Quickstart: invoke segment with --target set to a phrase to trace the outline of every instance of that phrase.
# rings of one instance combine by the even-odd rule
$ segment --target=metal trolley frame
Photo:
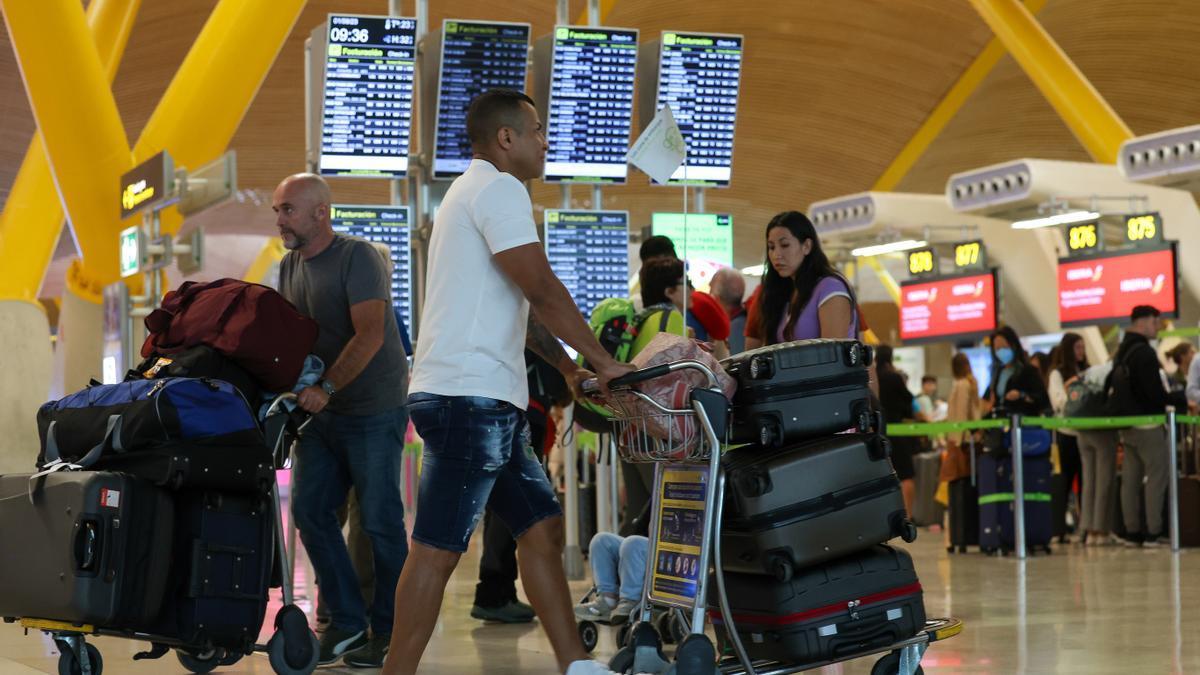
[[[784,675],[865,656],[884,654],[872,670],[873,675],[887,673],[911,675],[919,671],[920,661],[930,643],[961,633],[962,622],[952,619],[932,619],[916,636],[880,649],[869,650],[826,662],[798,664],[750,660],[738,634],[725,587],[719,542],[724,501],[725,479],[720,459],[721,439],[727,438],[729,405],[712,370],[698,361],[684,360],[636,371],[609,382],[612,393],[603,403],[613,412],[614,435],[621,458],[628,462],[660,463],[656,477],[666,463],[707,467],[707,478],[695,594],[684,613],[690,618],[686,637],[679,643],[673,663],[662,652],[662,638],[651,619],[652,609],[659,604],[652,597],[655,564],[647,564],[639,619],[630,631],[628,642],[613,657],[608,667],[619,673],[658,673],[668,675],[715,675],[719,674]],[[669,409],[632,386],[673,372],[691,369],[704,375],[707,385],[691,390],[688,409]],[[717,649],[705,632],[710,564],[714,572],[717,600],[725,628],[719,633],[734,655],[718,659]],[[650,537],[653,552],[659,537],[662,480],[656,480],[652,497]],[[648,428],[655,428],[659,433],[652,436]],[[693,418],[683,423],[680,417]]]

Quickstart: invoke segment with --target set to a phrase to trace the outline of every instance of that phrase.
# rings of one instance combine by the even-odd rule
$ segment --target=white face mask
[[[1154,339],[1149,339],[1149,343],[1151,347],[1157,350],[1159,346],[1159,340],[1156,338],[1152,338]]]

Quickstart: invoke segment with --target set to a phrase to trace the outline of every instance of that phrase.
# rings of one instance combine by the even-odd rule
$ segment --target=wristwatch
[[[318,382],[319,387],[329,396],[332,397],[337,391],[333,384],[327,379],[323,379]]]

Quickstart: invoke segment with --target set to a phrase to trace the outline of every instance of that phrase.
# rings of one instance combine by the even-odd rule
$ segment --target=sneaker
[[[1127,548],[1138,548],[1142,546],[1142,542],[1138,539],[1126,537],[1121,539],[1121,544]]]
[[[373,635],[365,646],[347,653],[343,660],[346,665],[357,668],[381,668],[387,654],[390,641],[390,635]]]
[[[582,603],[574,607],[574,613],[577,619],[582,620],[588,620],[598,622],[608,622],[613,618],[614,607],[610,605],[603,597],[598,596],[588,603]]]
[[[1170,542],[1169,538],[1161,536],[1151,536],[1146,538],[1142,545],[1145,548],[1161,548],[1170,546]]]
[[[607,665],[601,662],[593,660],[580,660],[571,663],[566,671],[565,675],[618,675],[610,670]]]
[[[618,625],[623,624],[629,621],[632,614],[637,608],[639,604],[639,600],[621,598],[616,606],[612,609],[610,621],[613,625]]]
[[[331,625],[320,637],[320,650],[318,665],[327,665],[335,662],[348,652],[361,648],[369,642],[365,631],[347,631]]]
[[[519,601],[513,600],[499,607],[491,608],[478,605],[473,606],[470,615],[475,619],[509,624],[528,623],[532,621],[536,615],[532,607]]]

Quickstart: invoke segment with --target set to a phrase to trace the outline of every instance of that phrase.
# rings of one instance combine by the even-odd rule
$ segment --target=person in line
[[[518,565],[525,590],[555,653],[558,671],[571,675],[610,674],[609,668],[589,658],[577,633],[563,565],[563,514],[548,478],[530,446],[525,414],[529,396],[522,352],[527,345],[561,372],[576,396],[582,396],[581,384],[594,375],[576,365],[554,337],[559,336],[594,366],[602,395],[610,380],[634,369],[615,361],[596,340],[569,293],[553,273],[540,242],[525,182],[542,176],[547,147],[544,128],[531,98],[519,91],[494,89],[476,97],[467,109],[467,128],[474,155],[466,171],[449,188],[437,213],[429,248],[426,294],[408,404],[415,427],[426,443],[410,562],[405,567],[394,593],[406,610],[396,614],[383,672],[389,675],[414,675],[437,623],[447,585],[486,506],[503,521],[518,543]]]
[[[993,361],[991,381],[984,395],[984,412],[1002,409],[1005,415],[1018,413],[1024,416],[1034,416],[1042,414],[1050,408],[1049,398],[1040,371],[1030,361],[1015,331],[1009,326],[1003,326],[991,334],[990,345]]]
[[[1086,345],[1081,335],[1073,332],[1064,333],[1056,352],[1056,359],[1048,379],[1048,393],[1055,416],[1062,417],[1068,399],[1067,388],[1077,381],[1082,373],[1090,367],[1086,354]],[[1060,469],[1059,483],[1055,487],[1063,499],[1067,497],[1076,478],[1083,480],[1082,459],[1079,447],[1079,432],[1065,427],[1056,430]],[[1062,522],[1055,524],[1058,530],[1065,533],[1067,529],[1065,509]],[[1066,534],[1059,539],[1064,544]]]
[[[937,376],[927,374],[922,376],[921,383],[921,394],[916,397],[917,413],[916,417],[919,421],[926,422],[930,422],[937,421]]]
[[[292,496],[294,518],[331,613],[331,623],[321,636],[319,664],[330,664],[344,657],[348,665],[378,668],[389,640],[395,612],[392,592],[406,562],[408,547],[400,489],[400,473],[407,416],[404,404],[408,368],[392,306],[390,275],[384,260],[366,240],[334,233],[330,220],[331,192],[323,179],[313,174],[297,174],[284,179],[274,191],[272,204],[283,245],[290,251],[280,263],[280,293],[302,313],[313,318],[321,328],[314,350],[327,366],[322,381],[299,392],[298,406],[315,415],[298,443]],[[353,487],[357,497],[360,525],[370,539],[376,590],[368,610],[336,515]]]
[[[1168,545],[1163,514],[1169,481],[1175,470],[1167,464],[1167,443],[1165,426],[1161,424],[1121,429],[1120,436],[1124,451],[1121,478],[1121,505],[1127,534],[1125,544],[1131,547],[1159,547]],[[1182,413],[1190,408],[1184,392],[1168,392],[1165,375],[1155,350],[1158,332],[1162,329],[1161,312],[1153,306],[1139,305],[1132,309],[1129,326],[1114,358],[1114,372],[1110,379],[1113,389],[1121,388],[1120,379],[1126,380],[1129,391],[1113,391],[1110,396],[1117,396],[1123,415],[1162,415],[1169,404]],[[1141,527],[1144,496],[1146,531]],[[1118,378],[1119,367],[1129,374],[1127,378]]]
[[[1113,497],[1116,481],[1116,461],[1119,439],[1118,431],[1111,429],[1078,430],[1078,445],[1081,463],[1081,479],[1080,530],[1083,534],[1085,546],[1105,546],[1122,544],[1122,540],[1111,532],[1114,528]],[[1107,361],[1084,370],[1077,377],[1084,382],[1088,390],[1098,392],[1106,387],[1113,362]]]
[[[687,284],[688,294],[686,319],[688,327],[692,330],[692,336],[701,341],[710,343],[717,358],[725,358],[729,353],[728,341],[730,329],[730,320],[718,301],[710,294],[695,290],[689,280]],[[674,244],[670,238],[663,235],[655,235],[644,241],[639,248],[639,256],[643,267],[657,260],[679,260]],[[682,308],[682,299],[679,304]]]
[[[1191,366],[1195,359],[1196,348],[1192,343],[1184,341],[1166,352],[1166,357],[1175,365],[1175,369],[1169,378],[1169,384],[1172,391],[1178,390],[1186,391],[1188,384],[1188,378]]]
[[[728,342],[730,354],[738,354],[745,350],[745,328],[747,320],[747,309],[743,299],[745,295],[745,279],[739,271],[731,268],[722,268],[716,272],[711,282],[710,289],[712,295],[722,306],[729,318],[730,324],[730,330]]]
[[[847,279],[832,266],[823,250],[815,228],[806,215],[795,210],[777,214],[768,224],[766,230],[766,264],[761,284],[750,304],[745,331],[747,351],[770,344],[813,338],[857,338],[859,327],[853,290]]]
[[[1028,356],[1030,365],[1036,369],[1043,382],[1043,386],[1048,386],[1049,378],[1051,372],[1053,368],[1053,363],[1052,356],[1042,352],[1036,352]]]
[[[893,346],[884,344],[876,347],[875,358],[880,401],[887,424],[911,422],[914,414],[914,398],[904,381],[902,374],[895,368]],[[920,448],[921,439],[914,437],[895,437],[890,439],[892,447],[891,461],[900,481],[906,509],[911,518],[915,489],[915,470],[913,456]]]

